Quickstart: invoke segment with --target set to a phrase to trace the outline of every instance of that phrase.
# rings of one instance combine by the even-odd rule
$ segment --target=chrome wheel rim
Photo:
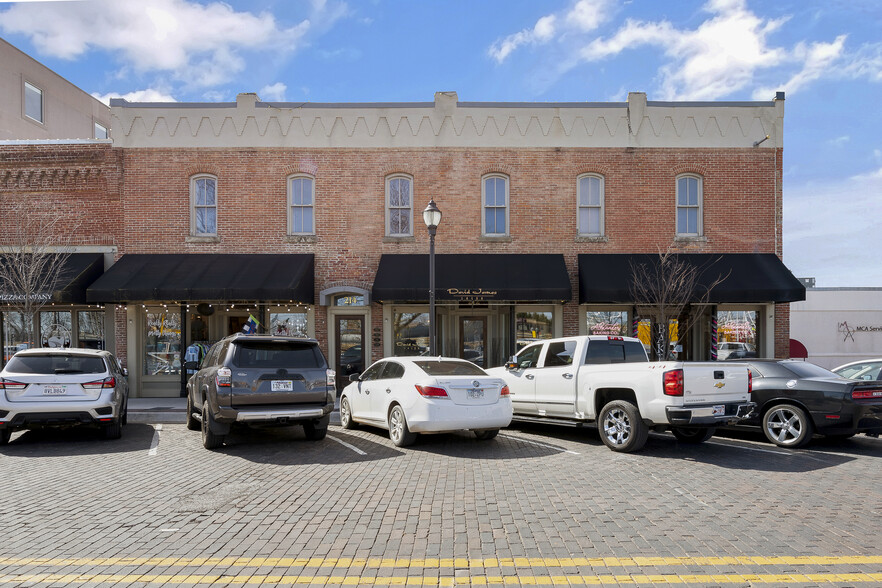
[[[804,428],[804,424],[796,413],[790,410],[783,408],[778,408],[771,411],[767,418],[766,425],[766,430],[769,436],[779,443],[787,445],[795,443],[802,435]]]
[[[616,408],[608,412],[605,417],[602,424],[605,435],[609,442],[615,445],[623,445],[628,441],[631,435],[631,426],[629,418],[624,410]]]
[[[340,408],[341,422],[342,426],[346,426],[351,418],[348,400],[345,397],[341,402]]]
[[[396,407],[392,412],[390,416],[390,435],[395,442],[399,441],[402,437],[404,425],[404,419],[403,414],[400,408]]]

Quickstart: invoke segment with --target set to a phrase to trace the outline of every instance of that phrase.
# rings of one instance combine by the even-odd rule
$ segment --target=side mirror
[[[515,356],[511,356],[508,361],[509,362],[506,362],[504,367],[508,370],[511,371],[517,370],[518,368],[519,367]]]
[[[349,375],[349,381],[352,382],[357,382],[361,380],[360,375],[362,374],[356,373]]]

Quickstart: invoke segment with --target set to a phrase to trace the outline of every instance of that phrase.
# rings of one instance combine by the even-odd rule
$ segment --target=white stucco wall
[[[864,359],[882,357],[882,288],[817,288],[807,289],[805,301],[790,303],[791,315],[790,322],[791,336],[805,345],[808,351],[808,360],[827,368],[833,368],[848,362]]]

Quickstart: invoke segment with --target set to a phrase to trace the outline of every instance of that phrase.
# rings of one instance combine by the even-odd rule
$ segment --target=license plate
[[[713,416],[725,416],[725,405],[715,405],[713,408]]]
[[[473,389],[469,389],[467,394],[468,398],[472,398],[476,399],[485,397],[484,396],[484,390],[482,389],[477,388]]]
[[[274,392],[288,392],[293,391],[293,380],[275,380],[271,382],[271,390]]]
[[[62,385],[58,385],[54,386],[50,385],[43,386],[43,395],[66,395],[66,387]]]

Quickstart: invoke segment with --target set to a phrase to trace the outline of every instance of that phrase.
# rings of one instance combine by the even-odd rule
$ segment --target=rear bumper
[[[413,432],[425,433],[464,430],[500,429],[509,425],[513,415],[511,401],[501,401],[492,405],[476,406],[456,405],[451,402],[441,400],[415,404],[406,408],[406,417],[409,429]]]
[[[719,426],[736,423],[747,418],[756,408],[756,403],[731,403],[720,405],[706,405],[683,407],[666,407],[666,414],[669,424],[677,426],[697,425],[708,426]],[[721,405],[723,409],[723,414],[715,414]]]
[[[0,404],[0,429],[9,428],[15,429],[82,425],[98,425],[105,424],[120,417],[122,406],[122,396],[110,391],[101,394],[99,398],[83,401],[43,402],[9,402],[4,399]]]
[[[217,413],[213,416],[218,423],[230,424],[235,423],[256,424],[261,423],[292,424],[324,418],[332,412],[334,407],[333,402],[322,405],[286,406],[275,405],[271,406],[256,406],[251,408],[231,407],[220,407]]]

